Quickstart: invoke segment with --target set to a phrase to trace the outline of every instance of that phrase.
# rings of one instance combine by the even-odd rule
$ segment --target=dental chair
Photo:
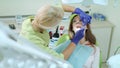
[[[120,46],[115,50],[114,55],[115,56],[112,56],[108,59],[107,64],[108,64],[108,68],[120,68],[120,54],[118,54],[118,51],[120,53]]]
[[[58,40],[55,44],[56,46],[60,45],[60,44],[65,42],[66,41],[70,39],[68,35],[69,34],[63,34]],[[100,59],[99,63],[100,61],[99,68],[101,68],[102,64],[102,55],[100,50]],[[99,46],[98,42],[97,41],[96,45]]]
[[[68,35],[69,34],[63,34],[58,40],[55,44],[57,46],[62,43],[63,43],[68,40],[70,39]]]

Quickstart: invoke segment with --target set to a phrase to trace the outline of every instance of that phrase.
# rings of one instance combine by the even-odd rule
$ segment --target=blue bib
[[[91,53],[92,53],[93,49],[92,47],[87,46],[79,44],[78,44],[75,49],[71,55],[68,59],[67,61],[72,65],[73,65],[74,68],[83,68],[83,66],[86,62]],[[67,41],[57,46],[54,50],[59,53],[62,53],[67,47],[71,42],[70,40]]]

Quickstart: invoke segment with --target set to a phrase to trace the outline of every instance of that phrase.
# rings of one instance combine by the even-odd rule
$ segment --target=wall
[[[49,0],[51,1],[45,0],[0,0],[0,16],[7,16],[20,15],[24,15],[35,14],[36,13],[36,9],[37,11],[42,5],[47,4],[53,4],[54,2],[54,0]]]
[[[93,5],[92,7],[92,11],[101,13],[105,15],[106,15],[107,19],[112,23],[115,25],[112,38],[111,45],[110,55],[111,57],[114,53],[117,47],[120,46],[120,40],[119,42],[120,38],[120,29],[119,31],[120,27],[120,4],[117,4],[119,5],[115,7],[114,5],[115,1],[114,3],[115,0],[109,0],[109,4],[106,6]],[[120,3],[120,0],[117,1]],[[101,34],[105,34],[103,33],[101,32]]]

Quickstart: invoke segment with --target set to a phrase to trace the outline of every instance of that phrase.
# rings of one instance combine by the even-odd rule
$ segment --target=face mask
[[[77,31],[81,29],[82,28],[79,28],[73,27],[73,30],[76,34]]]
[[[85,26],[84,26],[80,28],[73,27],[73,31],[76,33],[78,30],[85,29]]]

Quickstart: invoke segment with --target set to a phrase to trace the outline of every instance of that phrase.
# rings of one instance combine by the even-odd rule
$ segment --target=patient
[[[84,36],[79,42],[77,45],[76,49],[75,50],[72,55],[71,55],[67,61],[71,63],[72,64],[74,68],[99,68],[100,49],[95,45],[96,43],[96,39],[94,35],[92,34],[91,30],[90,25],[89,23],[85,25],[84,25],[82,20],[81,20],[79,15],[75,14],[72,14],[70,18],[70,23],[68,33],[69,40],[67,41],[66,41],[58,46],[57,47],[55,50],[57,50],[55,51],[59,53],[62,52],[67,46],[65,45],[69,45],[69,44],[76,32],[82,29],[83,29],[85,30],[84,35]]]

